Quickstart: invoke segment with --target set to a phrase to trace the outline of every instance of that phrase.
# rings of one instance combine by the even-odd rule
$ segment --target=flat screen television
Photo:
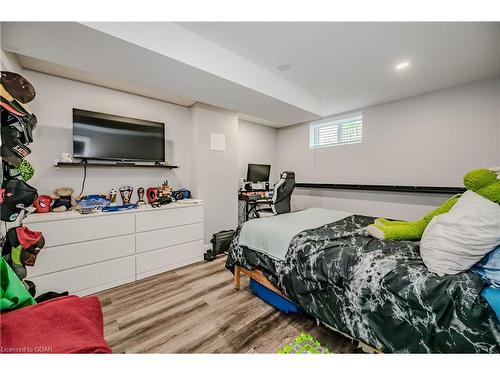
[[[165,123],[156,122],[78,109],[73,109],[73,154],[74,158],[101,160],[165,162]]]

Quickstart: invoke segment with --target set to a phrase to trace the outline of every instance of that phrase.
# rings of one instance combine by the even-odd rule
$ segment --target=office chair
[[[277,215],[279,214],[288,213],[291,211],[291,196],[295,187],[295,176],[294,172],[286,171],[281,173],[280,180],[275,184],[274,189],[273,197],[269,208],[256,209],[255,213],[257,217]]]

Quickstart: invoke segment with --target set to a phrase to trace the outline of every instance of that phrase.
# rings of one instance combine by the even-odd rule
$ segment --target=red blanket
[[[58,298],[9,312],[0,315],[0,353],[112,353],[103,336],[103,317],[100,303],[97,297],[86,297],[68,296]]]

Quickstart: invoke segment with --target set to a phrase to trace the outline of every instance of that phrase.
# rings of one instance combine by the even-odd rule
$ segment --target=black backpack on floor
[[[213,261],[218,255],[226,253],[229,249],[231,242],[235,235],[235,230],[224,230],[226,231],[221,231],[217,233],[213,234],[211,241],[210,241],[212,245],[212,249],[207,250],[204,255],[204,259],[208,261]]]

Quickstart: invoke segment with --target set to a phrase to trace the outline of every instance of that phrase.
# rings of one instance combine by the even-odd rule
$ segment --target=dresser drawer
[[[164,248],[136,255],[136,261],[137,279],[143,278],[188,264],[203,260],[203,245],[201,240]]]
[[[203,238],[203,226],[202,222],[197,224],[193,224],[151,231],[139,233],[136,236],[136,253],[144,252],[167,247],[179,244],[200,240]]]
[[[32,230],[42,231],[46,241],[46,247],[56,246],[66,244],[82,242],[86,241],[130,234],[134,233],[135,223],[134,215],[125,215],[115,215],[84,218],[42,222],[28,223],[28,227]]]
[[[32,277],[82,266],[117,258],[134,255],[135,251],[134,235],[126,235],[124,236],[90,241],[73,244],[69,244],[46,248],[42,249],[37,259],[34,267],[28,267],[28,276]]]
[[[60,292],[67,291],[71,294],[85,295],[93,293],[135,280],[135,256],[130,256],[90,265],[30,278],[35,283],[37,291],[37,295],[50,291]]]
[[[140,232],[166,228],[203,222],[203,206],[197,207],[178,208],[166,209],[159,209],[156,211],[150,211],[136,214],[136,231]]]

